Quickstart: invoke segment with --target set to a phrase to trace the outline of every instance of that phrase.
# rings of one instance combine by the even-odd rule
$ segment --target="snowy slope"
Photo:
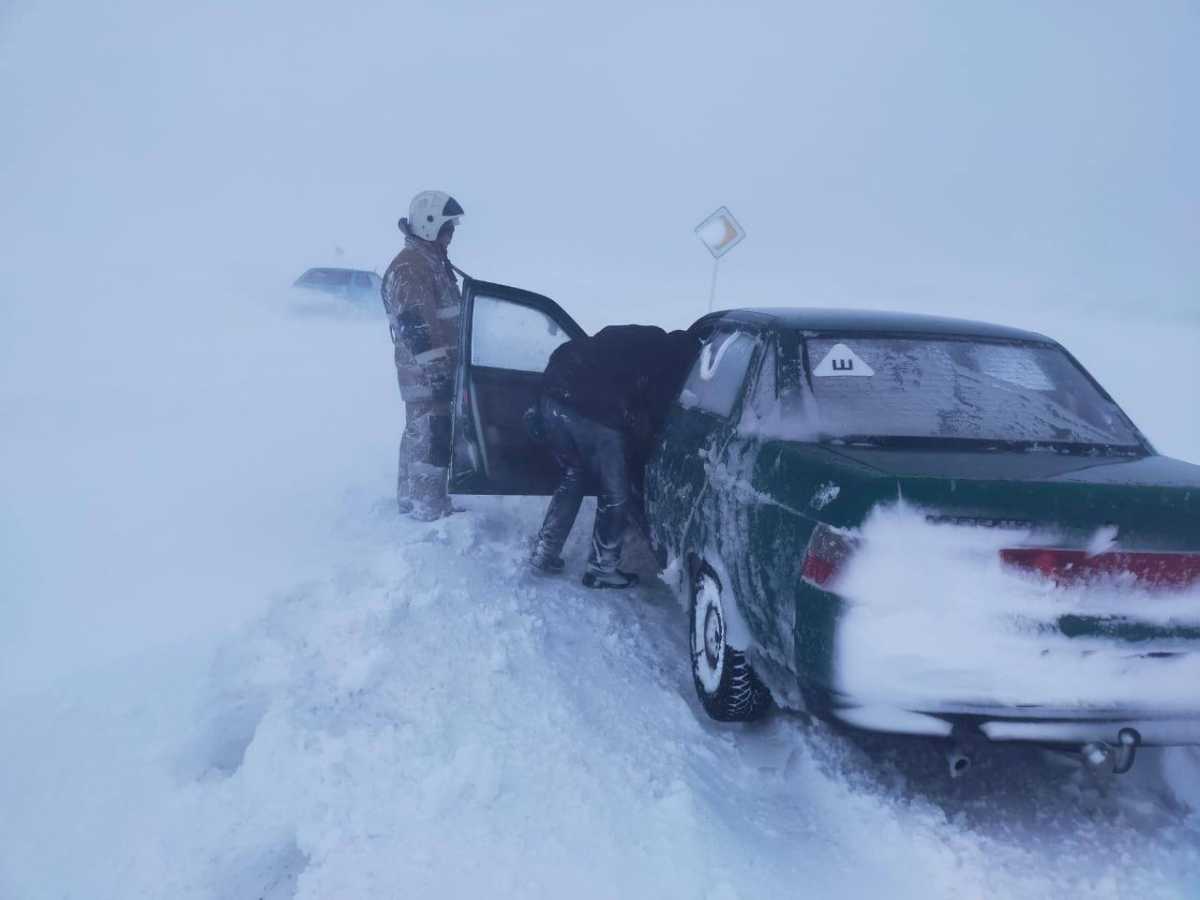
[[[789,715],[752,728],[717,726],[705,719],[694,699],[687,666],[684,612],[661,582],[628,594],[595,594],[571,579],[533,579],[520,564],[543,507],[539,499],[471,498],[465,512],[442,524],[422,525],[395,517],[388,496],[391,444],[378,439],[366,464],[333,449],[351,429],[374,435],[378,408],[351,400],[378,377],[381,321],[303,317],[265,306],[246,319],[276,326],[259,351],[277,365],[293,360],[287,379],[239,386],[257,401],[300,388],[306,422],[343,421],[337,434],[292,443],[283,472],[331,479],[319,493],[324,528],[292,530],[294,572],[279,572],[268,553],[254,566],[227,553],[219,565],[272,583],[257,601],[263,612],[222,638],[138,654],[3,702],[7,760],[0,776],[0,826],[0,896],[22,897],[630,896],[729,897],[776,896],[1189,896],[1200,884],[1200,820],[1194,811],[1196,758],[1144,754],[1134,777],[1099,784],[1024,749],[1003,750],[983,760],[968,779],[950,782],[941,757],[903,743],[857,744]],[[280,526],[301,507],[283,505],[268,483],[228,525],[242,542],[270,549],[274,538],[256,535],[258,515]],[[269,428],[294,429],[299,410],[280,398]],[[571,570],[583,566],[585,529],[578,527],[566,554]],[[184,582],[175,596],[202,605],[211,587]],[[332,364],[299,365],[322,352]],[[251,478],[274,470],[268,455]]]
[[[451,523],[429,527],[396,522],[380,505],[362,505],[358,561],[279,595],[264,618],[218,652],[198,686],[177,678],[174,693],[141,697],[142,674],[102,681],[103,713],[40,700],[5,712],[21,739],[4,781],[4,808],[33,811],[33,820],[6,818],[2,838],[10,896],[332,897],[337,896],[623,896],[736,897],[796,895],[987,896],[1167,896],[1188,890],[1200,875],[1200,826],[1154,778],[1093,787],[1075,772],[1048,767],[1034,752],[1007,751],[986,762],[967,780],[949,783],[939,759],[900,745],[866,755],[842,739],[788,717],[754,729],[715,727],[692,701],[680,610],[662,588],[600,598],[573,583],[533,581],[520,569],[521,539],[536,522],[537,503],[480,504]],[[66,730],[92,749],[83,757],[60,737]],[[585,548],[576,540],[569,561],[578,565]],[[67,752],[46,757],[40,749],[57,743]],[[155,665],[154,681],[175,667]]]

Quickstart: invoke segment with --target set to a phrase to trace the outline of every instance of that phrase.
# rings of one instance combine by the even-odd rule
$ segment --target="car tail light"
[[[804,580],[815,586],[823,588],[834,579],[858,544],[854,537],[822,523],[818,523],[811,535],[802,566],[801,573]]]
[[[1049,548],[1009,548],[1000,550],[1000,557],[1007,565],[1043,575],[1060,585],[1072,585],[1102,576],[1131,575],[1139,582],[1153,586],[1182,588],[1200,582],[1200,554],[1161,552],[1107,552],[1090,556],[1085,550]]]

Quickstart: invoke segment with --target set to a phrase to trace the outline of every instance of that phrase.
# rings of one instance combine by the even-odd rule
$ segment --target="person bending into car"
[[[590,554],[582,583],[589,588],[627,588],[637,583],[637,575],[618,570],[625,530],[632,509],[630,473],[643,465],[655,433],[698,348],[698,341],[686,331],[667,332],[654,326],[626,325],[606,327],[594,336],[571,340],[554,350],[543,376],[540,417],[545,438],[561,467],[560,483],[551,499],[529,561],[534,570],[544,573],[559,573],[566,567],[560,555],[586,493],[593,484],[598,495]]]
[[[412,199],[408,218],[398,220],[406,244],[387,269],[380,289],[392,336],[398,381],[406,419],[398,456],[397,499],[400,512],[427,522],[454,512],[447,494],[451,434],[450,411],[459,334],[461,296],[454,269],[446,253],[463,210],[455,199],[439,191],[423,191]]]

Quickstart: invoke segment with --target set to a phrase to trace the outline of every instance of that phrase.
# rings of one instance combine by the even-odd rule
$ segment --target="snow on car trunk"
[[[1188,640],[1153,635],[1200,628],[1200,588],[1178,591],[1150,589],[1120,576],[1060,588],[1051,580],[1005,566],[1000,551],[1030,541],[1028,532],[1018,529],[932,523],[922,510],[901,503],[876,510],[863,526],[860,543],[834,588],[848,603],[838,630],[837,687],[863,705],[906,710],[946,709],[954,706],[1033,705],[1066,708],[1124,708],[1166,714],[1200,709],[1195,687],[1200,677],[1200,656]],[[1146,626],[1150,636],[1136,642],[1099,634],[1068,636],[1071,621]]]

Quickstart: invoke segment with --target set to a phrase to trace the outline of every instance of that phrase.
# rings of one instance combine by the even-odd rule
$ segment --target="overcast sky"
[[[270,282],[339,259],[383,270],[397,246],[396,219],[416,190],[439,187],[456,195],[468,212],[452,256],[471,273],[549,293],[595,327],[616,295],[662,297],[646,318],[685,325],[708,292],[709,263],[691,228],[714,207],[728,203],[750,235],[723,263],[720,299],[728,305],[805,304],[903,306],[965,312],[1081,302],[1193,313],[1200,303],[1200,5],[1194,3],[643,3],[176,3],[124,0],[101,4],[11,0],[0,5],[1,235],[8,305],[35,266],[54,266],[36,277],[54,281],[73,257],[134,274],[141,267],[169,266]]]

